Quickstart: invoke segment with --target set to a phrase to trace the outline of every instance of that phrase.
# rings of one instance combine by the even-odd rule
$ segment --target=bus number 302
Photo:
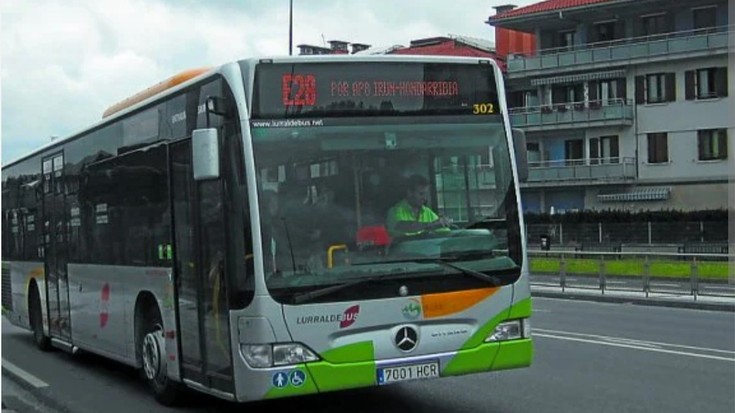
[[[477,115],[478,114],[491,114],[495,113],[495,107],[493,103],[483,103],[479,104],[474,104],[473,107],[473,114]]]
[[[316,102],[316,81],[314,75],[283,74],[282,79],[282,101],[284,106],[313,106]]]

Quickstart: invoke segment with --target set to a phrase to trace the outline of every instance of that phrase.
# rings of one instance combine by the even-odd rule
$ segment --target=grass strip
[[[578,258],[565,258],[566,274],[599,274],[601,266],[604,266],[604,274],[614,276],[643,276],[645,268],[645,261],[641,259],[606,259],[602,261],[598,259]],[[649,273],[650,277],[673,278],[690,278],[692,274],[692,263],[688,261],[666,260],[649,260]],[[728,280],[728,262],[697,262],[697,271],[700,279],[707,279]],[[548,257],[530,257],[530,273],[559,273],[561,269],[561,259]]]

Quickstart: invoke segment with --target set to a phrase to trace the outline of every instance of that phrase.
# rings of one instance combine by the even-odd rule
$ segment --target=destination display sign
[[[260,63],[256,69],[253,102],[253,117],[261,119],[268,118],[323,118],[334,117],[422,115],[499,115],[498,97],[494,72],[490,64],[476,64],[401,62],[314,62],[293,64],[275,63]]]

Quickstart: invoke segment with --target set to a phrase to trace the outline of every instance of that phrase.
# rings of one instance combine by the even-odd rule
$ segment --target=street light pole
[[[289,8],[289,56],[293,55],[292,54],[292,50],[293,28],[293,0],[289,0],[290,3]]]

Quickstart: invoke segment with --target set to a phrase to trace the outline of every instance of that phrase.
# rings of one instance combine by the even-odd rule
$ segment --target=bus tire
[[[40,296],[37,285],[33,284],[30,289],[29,304],[29,321],[35,345],[42,351],[49,351],[52,349],[50,339],[50,337],[46,336],[43,329],[43,317]]]
[[[167,374],[167,356],[165,348],[165,344],[164,331],[162,325],[160,313],[155,306],[148,311],[146,315],[142,315],[143,319],[142,328],[138,337],[138,346],[141,357],[143,377],[158,402],[166,406],[171,406],[175,405],[181,390],[180,384],[170,380]]]

